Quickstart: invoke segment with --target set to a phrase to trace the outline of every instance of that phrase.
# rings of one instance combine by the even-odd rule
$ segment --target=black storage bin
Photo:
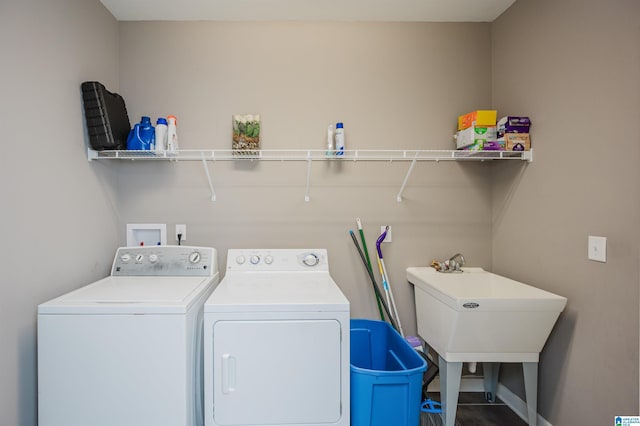
[[[130,123],[123,97],[116,93],[109,92],[102,83],[94,81],[88,81],[81,84],[85,115],[89,138],[89,142],[92,148],[96,150],[121,150],[126,149],[127,137],[131,129]]]

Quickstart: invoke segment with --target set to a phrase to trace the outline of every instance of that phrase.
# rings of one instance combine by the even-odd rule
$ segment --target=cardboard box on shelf
[[[531,148],[530,135],[527,133],[507,133],[504,135],[505,147],[505,151],[529,151]]]
[[[529,117],[521,116],[508,116],[502,118],[497,122],[498,132],[498,137],[502,137],[505,133],[529,133],[530,128],[531,124]]]
[[[499,140],[495,141],[487,141],[483,144],[483,148],[481,148],[485,151],[504,151],[505,149],[504,140],[501,141]]]
[[[458,117],[458,130],[463,130],[471,127],[472,126],[483,127],[496,126],[497,114],[497,110],[476,110]]]
[[[490,141],[497,141],[497,133],[496,126],[481,127],[477,126],[472,126],[468,128],[461,130],[456,133],[456,148],[459,149],[466,148],[472,146],[481,151],[485,142]]]

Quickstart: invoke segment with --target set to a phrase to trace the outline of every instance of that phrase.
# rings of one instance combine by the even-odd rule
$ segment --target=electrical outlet
[[[388,242],[386,243],[392,242],[392,230],[391,226],[388,226],[388,228],[387,233],[384,240],[381,242]],[[386,225],[382,225],[384,226],[381,226],[381,234],[384,233],[387,227]]]
[[[606,237],[592,236],[588,236],[588,259],[601,262],[606,262]]]
[[[178,241],[178,234],[181,234],[181,238],[180,241],[185,241],[186,239],[186,224],[176,224],[176,241]]]

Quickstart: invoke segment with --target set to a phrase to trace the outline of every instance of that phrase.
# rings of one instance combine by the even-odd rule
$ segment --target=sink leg
[[[484,385],[485,395],[487,401],[493,403],[495,402],[500,363],[492,362],[483,362],[484,381]]]
[[[524,362],[523,367],[526,401],[527,403],[529,426],[536,426],[537,422],[537,392],[538,370],[538,362]]]
[[[445,422],[445,426],[454,426],[455,422],[460,384],[462,368],[462,362],[447,362],[439,355],[440,389],[443,414]]]

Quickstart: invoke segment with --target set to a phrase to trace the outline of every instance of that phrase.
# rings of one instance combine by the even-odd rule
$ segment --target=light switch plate
[[[601,262],[606,262],[606,244],[607,238],[598,236],[588,236],[588,259]]]

